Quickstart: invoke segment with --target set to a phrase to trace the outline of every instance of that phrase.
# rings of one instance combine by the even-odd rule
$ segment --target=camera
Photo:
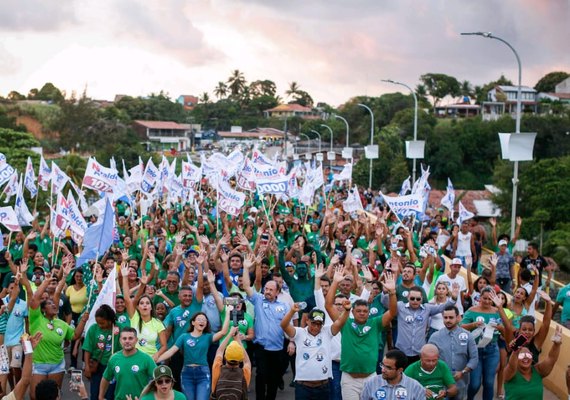
[[[225,305],[229,305],[236,306],[244,301],[245,300],[235,297],[227,297],[223,299],[223,304]]]

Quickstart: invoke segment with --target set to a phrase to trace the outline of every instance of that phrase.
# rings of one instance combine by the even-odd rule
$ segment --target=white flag
[[[62,191],[65,185],[70,179],[59,167],[59,166],[52,161],[51,176],[52,189],[52,193],[57,193]]]
[[[87,166],[83,180],[82,186],[101,192],[111,193],[114,187],[117,183],[118,175],[118,171],[114,168],[109,168],[105,167],[96,161],[96,159],[90,157],[88,161]]]
[[[80,211],[78,206],[70,190],[67,197],[68,215],[69,229],[79,237],[83,237],[87,228],[87,224],[83,216]]]
[[[441,205],[445,207],[450,211],[453,212],[454,208],[455,194],[453,185],[449,177],[448,179],[448,183],[445,195],[443,197],[441,200]]]
[[[37,195],[38,191],[38,188],[37,188],[35,183],[36,179],[31,158],[32,157],[28,157],[27,162],[26,169],[24,177],[24,185],[28,190],[30,193],[31,198],[33,198]]]
[[[40,159],[40,163],[38,175],[38,184],[40,188],[44,191],[48,190],[49,183],[51,179],[51,170],[42,155]]]
[[[10,205],[6,207],[0,207],[0,224],[4,225],[10,232],[21,231],[17,216],[14,210]]]
[[[348,163],[344,165],[343,170],[339,173],[341,174],[333,174],[333,181],[351,180],[352,178],[352,163]]]
[[[152,158],[149,158],[141,181],[141,190],[145,193],[150,194],[158,179],[159,175],[159,171],[157,167],[153,164]]]
[[[5,155],[2,153],[0,153],[0,186],[2,186],[6,181],[10,179],[13,174],[17,172],[16,171],[9,163],[8,165]]]
[[[18,220],[20,226],[30,226],[34,218],[31,214],[24,200],[22,183],[20,183],[16,196],[15,207],[15,212],[17,216]]]
[[[465,221],[470,219],[474,217],[476,215],[475,214],[467,210],[463,205],[461,201],[459,201],[459,212],[458,221],[460,225]]]
[[[104,304],[109,305],[114,311],[115,307],[115,299],[117,291],[116,286],[116,268],[112,268],[105,282],[94,303],[92,308],[89,312],[89,318],[85,326],[84,330],[88,331],[89,327],[96,323],[95,316],[98,309]]]
[[[347,199],[343,203],[343,208],[345,212],[350,213],[361,210],[363,210],[363,207],[359,193],[356,184],[353,189],[349,191]]]
[[[17,191],[18,191],[19,185],[17,171],[15,171],[9,179],[8,182],[3,191],[2,194],[7,196],[6,197],[4,203],[8,203],[11,199],[12,196],[16,195]]]
[[[409,175],[407,179],[403,181],[400,192],[399,191],[399,196],[403,196],[407,194],[410,190],[411,192],[411,178]]]

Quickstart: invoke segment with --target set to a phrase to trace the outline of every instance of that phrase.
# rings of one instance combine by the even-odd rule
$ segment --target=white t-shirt
[[[448,287],[450,296],[451,296],[452,288],[453,283],[457,283],[459,285],[459,289],[460,293],[465,292],[467,289],[464,278],[459,275],[452,279],[447,274],[443,274],[437,279],[435,288],[439,282],[444,282]],[[459,310],[461,316],[464,312],[461,299],[461,295],[459,295],[456,301],[456,305]]]
[[[458,234],[458,239],[456,251],[455,256],[459,257],[463,257],[472,256],[471,249],[471,239],[472,233],[470,232],[464,234],[460,232]]]
[[[332,378],[331,341],[333,337],[330,326],[323,326],[320,332],[317,336],[312,336],[308,331],[308,327],[304,328],[295,327],[295,336],[292,340],[296,343],[296,366],[295,381],[317,381]]]
[[[315,300],[316,308],[324,311],[326,316],[324,326],[332,326],[333,322],[325,307],[325,299],[323,293],[321,289],[314,291]],[[341,347],[341,332],[334,336],[331,341],[330,354],[331,360],[340,361]]]

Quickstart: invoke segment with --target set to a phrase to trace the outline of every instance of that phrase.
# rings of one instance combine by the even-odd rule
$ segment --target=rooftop
[[[298,104],[292,103],[294,104],[281,104],[273,108],[264,111],[269,112],[304,112],[309,113],[313,111],[310,107],[306,107]]]
[[[175,122],[171,121],[153,121],[135,120],[134,123],[142,126],[149,129],[163,129],[182,130],[186,130],[190,129],[190,125],[186,124],[179,124]]]

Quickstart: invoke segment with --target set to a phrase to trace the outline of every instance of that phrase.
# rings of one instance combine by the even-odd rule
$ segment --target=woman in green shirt
[[[506,400],[536,399],[543,399],[543,378],[550,374],[559,356],[562,340],[562,328],[558,325],[552,339],[553,344],[549,352],[548,357],[537,364],[533,365],[533,355],[527,347],[523,347],[519,349],[512,354],[504,371]]]

